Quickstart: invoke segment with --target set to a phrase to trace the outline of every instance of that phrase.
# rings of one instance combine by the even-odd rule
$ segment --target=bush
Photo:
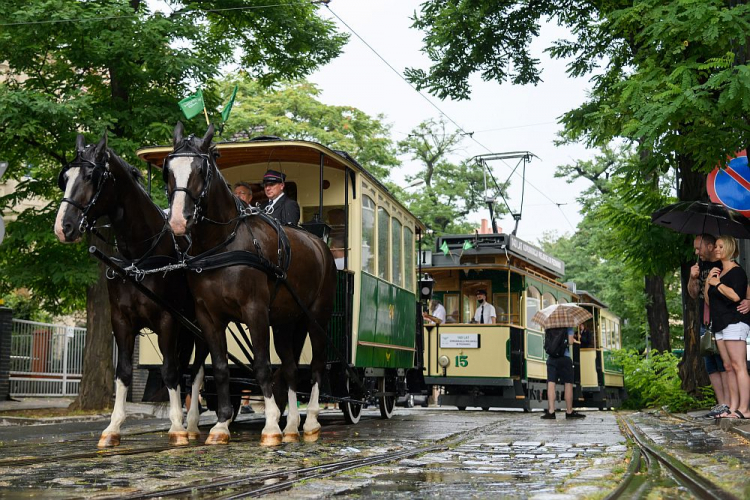
[[[633,350],[622,350],[615,353],[615,359],[623,366],[625,381],[628,397],[623,406],[627,408],[636,409],[667,406],[670,411],[684,411],[712,406],[715,402],[711,386],[701,388],[702,398],[695,398],[682,390],[678,367],[679,358],[670,352],[658,353],[652,353],[649,358]]]

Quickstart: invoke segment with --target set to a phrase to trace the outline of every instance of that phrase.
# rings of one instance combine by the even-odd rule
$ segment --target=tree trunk
[[[697,300],[691,298],[687,292],[690,269],[695,262],[691,261],[681,263],[681,275],[684,333],[684,350],[682,358],[678,366],[683,390],[692,395],[698,395],[700,387],[710,384],[703,360],[699,353],[699,304]],[[678,154],[678,177],[680,181],[678,196],[680,201],[707,200],[706,183],[706,175],[694,170],[694,163],[691,159]]]
[[[664,280],[663,276],[645,276],[645,292],[647,299],[646,310],[652,349],[662,352],[671,351],[670,342],[670,334]]]
[[[113,347],[113,339],[110,312],[110,306],[105,273],[106,269],[103,263],[98,263],[99,276],[96,282],[89,286],[87,290],[87,332],[84,353],[82,378],[79,387],[79,394],[69,408],[73,410],[100,410],[111,407],[114,386]],[[102,246],[100,241],[97,246]]]

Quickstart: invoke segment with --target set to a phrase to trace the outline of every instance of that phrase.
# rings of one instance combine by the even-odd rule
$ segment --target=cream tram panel
[[[588,387],[598,387],[598,379],[596,369],[596,358],[597,350],[592,348],[580,348],[580,355],[581,379],[581,386],[585,388]]]
[[[510,362],[508,358],[509,348],[510,328],[502,326],[483,326],[472,324],[446,324],[438,326],[425,327],[425,337],[429,350],[429,376],[469,377],[496,378],[506,378],[510,376]],[[450,362],[445,371],[438,365],[438,359],[443,355],[447,356]]]
[[[158,347],[158,339],[157,335],[149,330],[144,329],[143,334],[140,339],[141,347],[139,350],[139,365],[160,365],[163,361]],[[250,363],[227,328],[226,334],[227,350],[243,362]],[[299,360],[299,364],[304,365],[309,365],[312,358],[312,351],[309,337],[307,337]],[[271,328],[270,348],[271,359],[271,363],[275,365],[280,365],[281,361],[276,352]],[[211,365],[211,356],[209,355],[206,361],[207,364]],[[249,333],[246,327],[242,325],[249,339]],[[194,358],[194,353],[191,357],[191,364]],[[235,364],[230,359],[229,364]]]

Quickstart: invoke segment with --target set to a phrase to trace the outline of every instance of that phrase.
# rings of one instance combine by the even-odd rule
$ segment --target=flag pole
[[[205,105],[204,105],[203,109],[207,124],[208,125],[210,125],[209,116],[208,118],[207,111]]]

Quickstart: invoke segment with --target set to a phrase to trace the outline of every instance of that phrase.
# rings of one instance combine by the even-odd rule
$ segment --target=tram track
[[[649,439],[645,434],[631,418],[623,416],[617,416],[627,437],[635,445],[629,468],[617,489],[607,496],[605,500],[613,500],[623,498],[645,498],[648,492],[659,487],[679,486],[683,487],[698,499],[705,500],[738,500],[738,497],[724,490],[679,460],[667,453]],[[645,465],[646,474],[642,473]]]

